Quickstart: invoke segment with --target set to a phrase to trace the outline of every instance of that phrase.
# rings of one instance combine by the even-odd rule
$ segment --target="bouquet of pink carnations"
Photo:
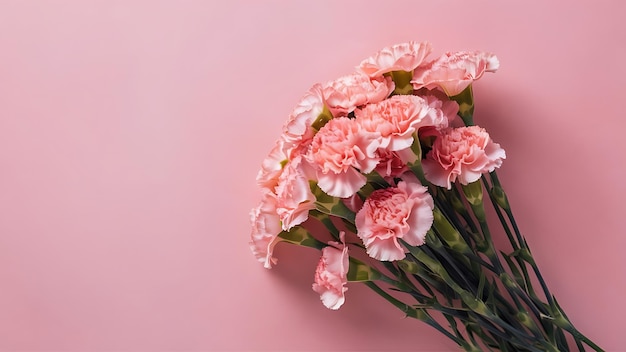
[[[495,172],[505,158],[505,151],[491,139],[486,130],[474,124],[472,84],[486,72],[495,72],[500,65],[496,55],[484,52],[455,52],[427,61],[432,46],[428,43],[409,42],[385,48],[361,62],[355,73],[324,84],[315,84],[304,96],[290,115],[276,144],[262,164],[257,180],[263,191],[261,203],[251,211],[252,232],[250,246],[255,256],[268,268],[277,263],[272,254],[275,245],[282,242],[310,247],[322,251],[314,276],[313,290],[320,294],[322,304],[331,309],[337,309],[344,303],[347,282],[361,282],[411,317],[428,323],[467,351],[569,351],[572,347],[584,352],[586,345],[597,351],[602,350],[575,328],[550,292],[516,223],[507,196]],[[499,251],[493,243],[484,204],[491,203],[511,247]],[[310,226],[313,220],[324,225]]]

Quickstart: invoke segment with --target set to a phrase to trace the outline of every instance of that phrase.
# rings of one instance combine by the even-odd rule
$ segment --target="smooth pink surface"
[[[325,309],[311,288],[318,252],[282,244],[277,247],[278,266],[269,271],[254,259],[248,248],[249,210],[261,197],[253,178],[294,104],[313,83],[348,74],[363,59],[387,45],[410,40],[431,40],[437,55],[448,50],[487,50],[498,54],[502,67],[476,84],[476,119],[508,153],[500,174],[522,228],[550,286],[578,328],[610,351],[624,350],[623,317],[626,313],[625,208],[626,119],[624,113],[626,6],[617,0],[588,3],[531,1],[510,2],[464,1],[169,1],[58,1],[0,1],[0,350],[322,350],[451,351],[455,346],[426,325],[402,318],[402,314],[362,286],[350,283],[345,306],[336,312]]]

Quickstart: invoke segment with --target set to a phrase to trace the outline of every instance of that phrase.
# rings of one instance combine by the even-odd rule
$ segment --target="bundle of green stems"
[[[418,319],[433,327],[467,351],[585,351],[587,347],[597,351],[602,349],[576,329],[550,290],[515,219],[510,203],[496,171],[484,174],[480,180],[466,185],[456,184],[450,189],[435,186],[426,181],[419,159],[408,166],[412,173],[427,187],[434,201],[434,222],[426,237],[426,244],[416,247],[403,242],[408,251],[406,259],[395,261],[377,261],[351,254],[347,281],[361,282],[405,313],[407,317]],[[317,198],[316,209],[310,215],[322,222],[330,234],[338,240],[340,232],[334,219],[339,219],[347,231],[355,232],[354,213],[339,199],[328,196],[312,185],[312,189]],[[320,249],[326,245],[301,226],[279,235],[283,241]],[[459,113],[466,126],[473,125],[473,99],[471,87],[454,98],[461,106]],[[492,207],[499,221],[498,234],[505,233],[510,244],[507,249],[497,249],[492,237],[494,219],[488,222],[486,207]],[[364,199],[374,189],[388,186],[382,178],[372,173],[368,178],[368,185],[359,192]],[[416,134],[413,151],[420,155],[426,147]],[[352,243],[357,247],[364,248],[357,243]]]

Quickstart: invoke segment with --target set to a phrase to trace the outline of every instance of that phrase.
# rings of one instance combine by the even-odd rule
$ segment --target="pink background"
[[[626,71],[624,1],[586,3],[531,1],[507,2],[465,1],[273,1],[32,1],[0,1],[0,350],[322,350],[451,351],[455,346],[426,325],[401,318],[402,314],[362,286],[350,284],[346,304],[337,312],[326,310],[310,287],[318,253],[308,249],[278,245],[279,266],[269,272],[256,262],[248,249],[249,211],[261,196],[253,178],[294,104],[312,84],[349,73],[358,62],[384,46],[408,40],[431,40],[436,51],[484,49],[498,54],[502,68],[476,84],[477,119],[507,151],[508,157],[500,173],[522,228],[550,286],[577,326],[609,351],[626,351],[622,317],[626,314],[625,205],[626,120],[624,110]]]

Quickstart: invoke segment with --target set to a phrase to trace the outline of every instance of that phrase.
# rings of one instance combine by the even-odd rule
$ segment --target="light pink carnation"
[[[282,223],[282,229],[288,231],[294,226],[301,224],[308,219],[309,211],[315,208],[315,203],[316,199],[310,189],[309,178],[305,169],[308,165],[303,161],[300,155],[287,164],[280,176],[278,185],[276,189],[277,200],[276,205],[276,211]]]
[[[326,100],[326,104],[334,117],[346,116],[360,106],[370,103],[376,103],[388,97],[395,88],[393,81],[388,77],[384,78],[380,77],[372,79],[366,75],[359,73],[341,77],[339,79],[326,83],[323,92]]]
[[[323,90],[321,84],[315,84],[302,98],[293,110],[283,128],[283,134],[282,138],[285,140],[284,151],[291,159],[291,151],[295,149],[297,150],[302,149],[302,145],[310,142],[316,132],[312,125],[324,111],[325,102],[323,95]]]
[[[492,54],[483,52],[458,52],[456,53],[447,53],[436,59],[416,68],[414,72],[412,81],[414,89],[418,89],[424,87],[428,89],[433,89],[437,88],[441,89],[449,96],[453,96],[459,94],[474,81],[480,79],[485,72],[495,72],[499,67],[499,62],[496,56]]]
[[[451,188],[451,184],[458,179],[464,185],[477,181],[483,173],[490,172],[501,165],[506,156],[504,151],[499,144],[493,142],[488,134],[483,128],[476,126],[471,126],[445,130],[436,138],[432,148],[422,163],[425,175],[428,181],[438,186]]]
[[[370,104],[360,109],[355,110],[356,120],[368,131],[380,133],[382,137],[380,147],[385,148],[391,151],[397,151],[411,147],[414,140],[413,135],[420,127],[431,126],[447,126],[447,118],[442,114],[435,111],[429,107],[427,101],[420,97],[411,95],[397,95],[376,104]]]
[[[251,235],[250,248],[257,259],[264,264],[264,267],[270,269],[277,261],[272,256],[274,246],[281,240],[277,237],[281,230],[280,220],[276,212],[276,200],[274,194],[266,192],[263,197],[259,205],[250,212],[252,230]]]
[[[335,242],[329,242],[329,246],[322,249],[322,254],[315,273],[315,281],[312,287],[314,291],[320,294],[321,301],[327,308],[335,310],[339,308],[345,302],[345,298],[344,294],[347,290],[347,276],[349,264],[348,248],[345,244],[345,234],[342,230],[340,234],[341,243]]]
[[[258,173],[256,179],[259,186],[269,192],[275,192],[275,188],[278,184],[278,181],[283,169],[283,167],[287,160],[287,156],[284,150],[284,140],[279,139],[267,157],[263,160],[261,168]]]
[[[447,121],[447,123],[442,123],[436,127],[439,129],[446,127],[456,120],[460,120],[457,114],[459,110],[459,106],[457,102],[450,100],[448,96],[438,91],[431,91],[426,94],[420,96],[425,100],[427,105],[430,107],[429,114],[434,114],[428,119],[435,121]]]
[[[370,132],[364,129],[356,120],[345,117],[339,117],[331,120],[315,135],[307,158],[315,168],[318,185],[325,193],[335,197],[347,198],[356,193],[366,182],[366,177],[361,173],[369,173],[374,169],[378,162],[376,151],[379,146],[380,136],[379,132]]]
[[[425,237],[433,222],[433,200],[425,187],[417,183],[402,181],[395,187],[376,190],[366,200],[360,211],[356,214],[355,223],[357,230],[357,234],[362,240],[370,257],[383,261],[391,261],[403,259],[405,255],[405,250],[400,243],[400,239],[413,246],[418,246],[425,243]]]
[[[362,61],[357,70],[371,77],[376,77],[381,76],[385,73],[393,71],[404,71],[411,72],[422,63],[424,59],[432,50],[431,44],[427,42],[416,43],[412,41],[407,43],[399,44],[389,47],[384,48],[372,56]]]

